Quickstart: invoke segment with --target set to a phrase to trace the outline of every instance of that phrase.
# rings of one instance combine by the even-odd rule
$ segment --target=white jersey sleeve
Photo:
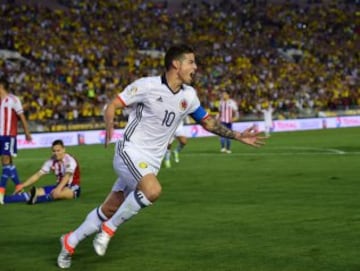
[[[77,166],[78,165],[76,160],[75,159],[75,158],[68,154],[65,154],[64,158],[63,159],[64,167],[64,171],[65,173],[69,173],[74,174],[75,170],[76,170]]]
[[[52,169],[53,169],[53,161],[54,160],[50,159],[46,161],[45,161],[40,170],[41,172],[45,174],[49,174]]]
[[[231,100],[230,98],[229,103],[231,107],[234,111],[238,111],[238,107],[236,102],[232,99]]]
[[[139,80],[135,81],[126,87],[123,92],[121,92],[118,96],[127,107],[137,103],[139,103],[143,102],[146,97],[146,87],[143,85],[141,80]]]
[[[13,98],[13,107],[16,112],[18,115],[23,113],[23,109],[22,104],[20,100],[17,96],[13,95],[10,96]]]

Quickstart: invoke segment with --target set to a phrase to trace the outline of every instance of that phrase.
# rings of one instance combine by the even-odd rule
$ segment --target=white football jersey
[[[135,81],[126,87],[122,93],[117,95],[125,105],[130,108],[128,123],[125,129],[123,141],[124,151],[128,148],[135,149],[143,156],[146,161],[156,168],[160,168],[161,162],[167,148],[168,143],[174,134],[176,129],[185,117],[197,110],[201,105],[194,88],[187,85],[183,85],[181,90],[174,94],[168,86],[165,76],[157,76],[155,77],[145,77]]]

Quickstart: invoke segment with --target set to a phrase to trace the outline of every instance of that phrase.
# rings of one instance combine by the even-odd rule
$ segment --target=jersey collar
[[[161,77],[161,83],[166,85],[170,91],[174,94],[177,94],[178,92],[176,93],[172,90],[168,84],[165,74],[162,74]],[[183,90],[184,88],[183,84],[182,86],[181,84],[180,90]]]

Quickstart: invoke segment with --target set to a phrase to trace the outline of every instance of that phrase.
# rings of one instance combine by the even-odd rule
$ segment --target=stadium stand
[[[192,44],[198,52],[199,79],[195,85],[200,94],[202,102],[211,112],[216,112],[219,91],[227,89],[237,101],[242,119],[260,117],[260,110],[270,100],[277,111],[276,118],[291,118],[315,116],[324,111],[345,111],[351,109],[358,113],[360,103],[359,72],[360,55],[359,44],[360,25],[359,0],[331,1],[310,0],[306,1],[255,0],[227,1],[184,1],[102,0],[98,1],[82,0],[58,0],[36,1],[2,0],[0,12],[0,49],[20,53],[25,60],[21,61],[11,58],[0,58],[1,72],[9,76],[15,93],[21,97],[33,130],[49,131],[79,129],[98,129],[102,124],[102,108],[111,96],[139,76],[162,73],[161,53],[174,42],[184,42]],[[118,112],[120,126],[124,123],[121,112]]]

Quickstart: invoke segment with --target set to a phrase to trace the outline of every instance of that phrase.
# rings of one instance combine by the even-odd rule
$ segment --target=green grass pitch
[[[262,149],[254,149],[236,142],[232,143],[233,154],[221,154],[218,137],[191,139],[181,154],[181,161],[170,169],[162,169],[158,175],[163,187],[163,193],[158,201],[122,226],[110,244],[107,254],[103,257],[96,256],[92,246],[92,237],[88,238],[77,247],[71,270],[104,271],[322,271],[360,271],[359,253],[360,241],[360,180],[359,176],[360,154],[360,128],[343,128],[324,130],[273,134]],[[77,156],[81,166],[82,176],[82,197],[75,201],[61,201],[31,206],[19,203],[0,206],[0,271],[16,271],[59,270],[56,266],[56,259],[60,248],[59,238],[62,233],[73,229],[81,223],[89,211],[100,204],[110,190],[115,178],[112,168],[113,147],[105,149],[100,145],[67,147],[67,151]],[[36,171],[50,154],[50,149],[20,150],[15,162],[21,178],[24,179]],[[53,176],[48,176],[38,184],[54,183]],[[8,192],[12,192],[12,185],[8,185]]]

